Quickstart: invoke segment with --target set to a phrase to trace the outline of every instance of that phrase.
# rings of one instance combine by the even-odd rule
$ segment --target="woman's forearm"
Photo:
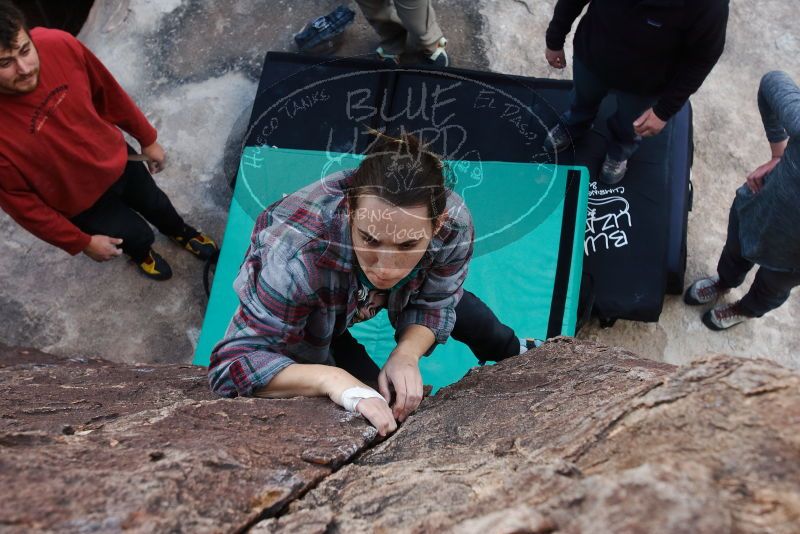
[[[421,325],[413,324],[404,329],[400,337],[397,347],[393,352],[416,356],[418,358],[426,353],[436,340],[434,333],[428,328]]]
[[[320,397],[327,396],[338,404],[341,400],[341,393],[350,387],[366,387],[363,383],[342,369],[328,365],[308,364],[293,364],[286,367],[274,376],[267,385],[254,393],[255,396],[270,398],[284,398],[300,396],[313,397]]]

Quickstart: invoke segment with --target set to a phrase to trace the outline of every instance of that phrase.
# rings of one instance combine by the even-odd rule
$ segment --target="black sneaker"
[[[544,342],[543,340],[532,338],[526,338],[525,341],[525,346],[527,350],[526,351],[532,350],[532,349],[540,347]]]
[[[627,170],[627,160],[618,161],[612,159],[607,155],[602,166],[600,178],[600,181],[608,185],[615,185],[623,179]]]
[[[557,153],[569,148],[574,143],[567,129],[562,124],[558,124],[547,132],[546,141],[546,146]]]
[[[384,51],[382,47],[378,47],[375,52],[379,60],[383,61],[385,63],[390,67],[398,67],[400,64],[400,56],[396,54],[391,54]]]
[[[145,260],[137,264],[138,268],[144,275],[153,280],[162,281],[170,279],[172,276],[172,271],[169,265],[164,258],[151,249],[145,259]]]
[[[195,236],[190,238],[180,237],[171,238],[188,251],[203,260],[207,260],[217,253],[218,249],[217,245],[210,237],[205,234],[198,232]]]

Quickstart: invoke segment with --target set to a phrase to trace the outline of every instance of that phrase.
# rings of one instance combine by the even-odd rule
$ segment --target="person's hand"
[[[635,133],[640,136],[645,137],[654,136],[660,133],[667,123],[663,121],[654,113],[652,108],[648,108],[633,124]]]
[[[758,167],[746,177],[746,184],[753,194],[759,193],[763,186],[765,177],[771,172],[780,160],[780,157],[773,157],[772,159]]]
[[[155,174],[160,172],[164,169],[166,162],[166,155],[162,146],[157,142],[156,142],[148,146],[142,148],[142,154],[148,158],[147,165],[150,173]]]
[[[335,403],[341,406],[343,393],[350,388],[358,387],[371,389],[345,370],[336,367],[326,366],[316,366],[315,372],[320,384],[318,392],[326,395]],[[378,431],[381,436],[385,436],[396,430],[397,426],[388,403],[388,398],[384,394],[384,398],[369,398],[359,400],[355,407],[356,411],[366,418]],[[287,369],[294,367],[307,367],[290,365]],[[303,377],[304,382],[307,377]]]
[[[390,385],[394,389],[395,395],[392,411],[394,418],[402,423],[419,405],[423,397],[423,387],[421,374],[419,368],[419,356],[395,351],[390,356],[380,373],[378,379],[379,391],[387,400],[391,400]]]
[[[559,69],[563,69],[567,66],[564,50],[553,50],[546,48],[545,52],[545,56],[549,64],[553,67]]]
[[[123,240],[118,238],[114,238],[103,235],[93,235],[88,246],[82,251],[92,259],[98,262],[102,262],[110,260],[122,254],[122,250],[117,246],[122,244]]]
[[[397,429],[397,424],[387,401],[383,399],[375,398],[368,398],[359,400],[356,406],[356,410],[368,420],[378,431],[379,435],[384,437],[393,432]]]

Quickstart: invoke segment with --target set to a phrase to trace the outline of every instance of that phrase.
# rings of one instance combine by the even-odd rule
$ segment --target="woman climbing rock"
[[[424,392],[418,360],[451,337],[468,345],[479,360],[501,360],[532,348],[536,342],[519,338],[479,299],[462,288],[473,252],[474,230],[470,214],[460,197],[446,186],[446,167],[413,136],[390,137],[380,134],[357,169],[333,174],[271,205],[257,219],[248,252],[234,285],[241,303],[222,339],[211,354],[209,377],[212,390],[223,396],[259,396],[264,397],[325,396],[348,410],[360,412],[385,436],[419,406]],[[357,322],[368,320],[385,307],[398,342],[381,370],[347,329]]]

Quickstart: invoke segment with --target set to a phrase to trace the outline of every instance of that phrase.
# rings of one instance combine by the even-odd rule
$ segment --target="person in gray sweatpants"
[[[404,52],[422,52],[427,62],[433,65],[444,67],[449,66],[449,59],[445,50],[446,40],[436,21],[435,13],[430,0],[357,0],[358,5],[367,20],[381,38],[381,43],[376,52],[381,59],[390,63],[399,64],[399,57]]]
[[[684,299],[687,304],[696,305],[712,303],[723,293],[742,284],[746,275],[755,265],[759,265],[754,282],[745,296],[736,302],[715,307],[704,314],[703,323],[713,330],[724,330],[753,317],[759,317],[783,304],[788,298],[793,287],[800,285],[800,88],[785,72],[773,71],[762,78],[758,94],[758,105],[773,157],[748,175],[746,183],[738,189],[730,212],[727,239],[717,267],[717,275],[696,280],[686,291]]]

